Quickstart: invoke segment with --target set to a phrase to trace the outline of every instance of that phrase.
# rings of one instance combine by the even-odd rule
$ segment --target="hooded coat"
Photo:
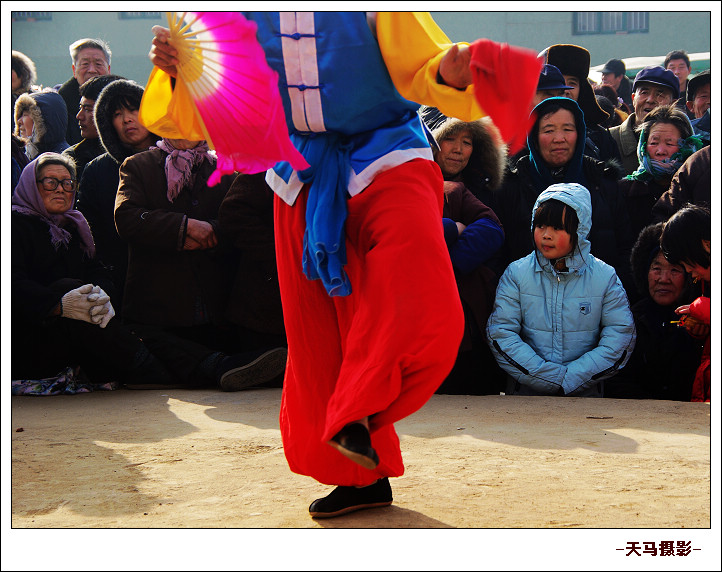
[[[139,105],[143,95],[143,87],[130,80],[116,80],[105,87],[99,95],[94,108],[94,116],[100,140],[106,152],[86,164],[79,186],[77,207],[86,217],[95,237],[98,256],[111,271],[118,295],[113,301],[116,311],[120,313],[124,285],[128,261],[127,243],[118,235],[114,219],[115,199],[120,180],[119,173],[120,166],[126,158],[134,155],[137,151],[122,142],[112,122],[111,109],[118,108],[118,101],[130,101]]]
[[[45,152],[52,152],[61,153],[70,146],[65,139],[65,135],[67,124],[67,115],[65,103],[60,95],[56,91],[49,90],[31,93],[24,93],[19,96],[15,104],[15,134],[19,136],[18,120],[28,110],[34,122],[33,132],[30,138],[26,140],[26,153],[31,160]]]
[[[544,201],[557,199],[575,210],[579,220],[577,235],[579,245],[565,260],[568,272],[556,271],[551,262],[535,251],[509,265],[501,278],[497,289],[494,309],[487,323],[487,340],[498,363],[509,375],[507,394],[603,397],[603,380],[611,376],[626,364],[634,347],[636,335],[634,322],[625,292],[613,268],[592,255],[588,237],[591,226],[592,201],[589,192],[580,185],[563,183],[551,186],[538,197],[532,212]]]
[[[530,230],[532,208],[539,194],[554,183],[577,183],[585,186],[590,193],[592,204],[592,229],[588,238],[591,243],[591,253],[615,268],[628,293],[635,293],[629,266],[629,257],[634,240],[624,198],[617,186],[618,174],[615,169],[584,154],[584,139],[580,135],[585,132],[584,118],[578,105],[570,98],[547,98],[537,105],[534,110],[538,117],[542,117],[548,107],[555,102],[572,112],[575,117],[578,135],[574,155],[567,165],[559,171],[552,172],[543,160],[538,144],[539,121],[535,123],[527,138],[529,154],[520,158],[507,172],[501,188],[495,192],[492,207],[501,221],[506,237],[501,256],[501,272],[510,263],[534,251]]]

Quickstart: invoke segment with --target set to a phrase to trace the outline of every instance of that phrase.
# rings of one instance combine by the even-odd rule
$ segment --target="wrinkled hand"
[[[171,46],[168,42],[170,35],[170,31],[166,28],[157,25],[152,28],[154,35],[151,49],[149,53],[149,57],[152,64],[164,71],[173,77],[177,77],[177,50]]]
[[[184,244],[184,250],[193,250],[214,248],[218,244],[218,240],[212,225],[205,221],[189,218],[187,223],[186,236]]]
[[[457,221],[456,223],[457,229],[459,235],[466,229],[466,225],[465,225],[462,223]]]
[[[471,54],[470,56],[469,46],[454,44],[443,57],[440,63],[439,72],[444,82],[448,85],[455,88],[462,89],[472,84],[473,78],[470,66]]]

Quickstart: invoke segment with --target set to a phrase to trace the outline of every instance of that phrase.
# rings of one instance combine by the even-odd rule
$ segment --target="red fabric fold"
[[[524,146],[527,135],[535,120],[531,115],[533,97],[536,91],[543,61],[532,50],[484,39],[479,39],[470,45],[471,67],[476,98],[483,111],[491,118],[509,147],[509,152],[513,154]]]

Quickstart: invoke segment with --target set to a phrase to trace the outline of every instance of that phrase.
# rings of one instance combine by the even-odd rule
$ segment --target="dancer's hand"
[[[472,84],[473,78],[470,66],[470,55],[469,46],[454,44],[443,57],[440,63],[439,70],[441,77],[445,84],[458,89],[463,89]]]
[[[166,28],[157,25],[152,28],[154,35],[151,49],[149,53],[149,57],[152,64],[164,71],[173,77],[177,77],[177,50],[171,46],[168,42],[170,35],[170,31]]]

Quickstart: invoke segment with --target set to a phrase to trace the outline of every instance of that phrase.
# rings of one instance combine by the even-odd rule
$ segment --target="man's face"
[[[693,100],[686,103],[688,109],[693,112],[696,118],[701,118],[710,107],[711,93],[711,84],[707,84],[698,88],[696,92]]]
[[[578,101],[580,89],[580,80],[575,76],[568,75],[564,74],[563,76],[565,81],[565,84],[573,88],[565,91],[565,96],[574,100]]]
[[[623,73],[618,76],[611,72],[606,73],[602,73],[602,85],[608,85],[612,87],[617,91],[621,83]]]
[[[668,62],[666,69],[672,71],[679,81],[681,91],[686,86],[686,82],[691,70],[687,65],[685,59],[673,59]]]
[[[99,137],[94,121],[93,113],[94,109],[95,101],[82,97],[80,101],[79,110],[76,116],[80,129],[81,136],[86,139],[94,139]]]
[[[640,82],[636,87],[632,97],[633,104],[635,115],[635,120],[637,124],[641,123],[649,112],[656,107],[662,105],[667,105],[672,103],[673,92],[670,88],[655,84],[644,82]]]
[[[76,63],[72,66],[74,76],[80,85],[92,77],[106,75],[110,73],[110,67],[102,50],[95,48],[86,48],[78,52]]]

